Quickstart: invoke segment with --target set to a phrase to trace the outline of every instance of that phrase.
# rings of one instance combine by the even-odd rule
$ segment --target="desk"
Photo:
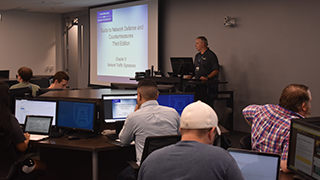
[[[280,172],[280,178],[278,179],[283,180],[295,180],[293,178],[294,174],[286,174],[282,172]]]
[[[53,98],[57,99],[62,98],[69,98],[84,99],[88,99],[101,100],[103,94],[108,94],[112,95],[121,94],[135,94],[138,92],[135,90],[129,90],[109,89],[81,89],[79,90],[71,90],[55,91],[51,91],[47,92],[44,94],[40,95],[40,97],[47,98]]]
[[[52,179],[90,179],[94,180],[101,179],[116,179],[118,173],[128,165],[125,161],[130,160],[135,160],[135,153],[134,146],[121,147],[108,142],[112,141],[104,136],[99,135],[93,138],[73,140],[69,140],[65,137],[57,138],[50,138],[39,142],[32,141],[30,145],[38,146],[40,150],[40,159],[48,164],[47,174],[42,178],[47,180]]]

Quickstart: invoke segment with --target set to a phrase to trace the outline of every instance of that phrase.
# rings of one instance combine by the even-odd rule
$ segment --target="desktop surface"
[[[136,90],[129,90],[111,89],[79,89],[81,90],[77,90],[59,91],[50,91],[44,94],[40,95],[40,97],[57,98],[62,98],[69,97],[67,98],[88,99],[101,99],[101,95],[104,94],[111,94],[109,95],[116,94],[133,94],[137,92]]]

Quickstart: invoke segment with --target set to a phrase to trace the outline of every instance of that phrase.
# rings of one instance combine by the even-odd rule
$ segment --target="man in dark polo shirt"
[[[219,66],[218,58],[217,57],[215,53],[208,48],[208,43],[207,39],[203,36],[200,36],[196,38],[196,42],[195,46],[199,53],[197,53],[194,60],[195,70],[195,79],[199,79],[203,81],[214,80],[218,80]],[[208,84],[207,89],[208,87],[208,94],[212,94],[211,95],[216,97],[218,89],[218,85],[213,83],[214,84]],[[214,100],[210,99],[208,103],[214,110]],[[190,75],[185,78],[190,78],[194,77]],[[194,91],[194,88],[193,90],[189,89],[189,91]]]
[[[209,80],[215,80],[218,78],[219,68],[219,64],[218,59],[215,53],[208,48],[208,43],[207,39],[203,36],[198,36],[200,37],[197,37],[195,46],[199,53],[197,53],[194,60],[195,68],[195,79],[198,79],[206,81]],[[187,78],[192,78],[192,76],[188,76]]]

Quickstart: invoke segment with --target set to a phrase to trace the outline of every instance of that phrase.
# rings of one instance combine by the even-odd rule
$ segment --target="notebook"
[[[28,132],[30,135],[30,140],[35,141],[43,140],[44,139],[49,138],[50,133],[52,124],[53,117],[51,116],[41,116],[31,115],[27,115],[26,117],[24,129],[24,132]]]
[[[279,180],[280,168],[281,156],[277,154],[267,153],[258,152],[247,150],[231,148],[227,150],[237,163],[239,168],[241,171],[245,180]]]

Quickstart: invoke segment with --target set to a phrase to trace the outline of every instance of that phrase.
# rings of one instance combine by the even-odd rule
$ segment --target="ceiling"
[[[66,13],[81,10],[83,10],[89,7],[94,6],[111,3],[124,1],[126,0],[0,0],[0,11],[7,11],[12,10],[30,12],[52,13]]]

